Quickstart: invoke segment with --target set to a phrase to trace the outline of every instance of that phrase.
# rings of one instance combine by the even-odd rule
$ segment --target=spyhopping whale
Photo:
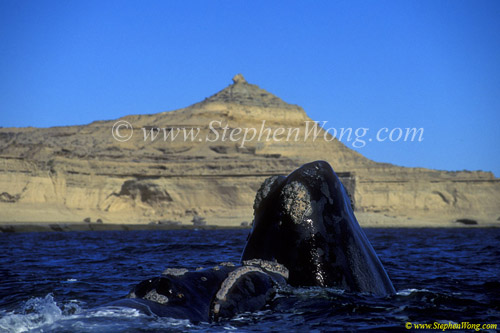
[[[133,288],[126,299],[113,303],[118,305],[136,308],[150,314],[190,320],[194,322],[219,320],[232,317],[239,313],[259,310],[271,301],[278,289],[287,285],[333,287],[353,292],[361,292],[383,295],[395,293],[393,285],[370,243],[355,218],[349,198],[343,185],[329,164],[324,161],[316,161],[304,165],[287,176],[273,176],[264,181],[255,198],[253,227],[248,237],[239,265],[224,263],[209,269],[190,271],[183,269],[168,269],[160,276],[143,281]]]

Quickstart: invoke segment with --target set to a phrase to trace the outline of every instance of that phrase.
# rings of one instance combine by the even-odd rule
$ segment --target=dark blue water
[[[0,234],[0,331],[19,332],[30,330],[42,332],[113,332],[188,331],[259,330],[264,331],[357,330],[404,331],[406,322],[417,323],[500,323],[500,229],[365,229],[367,234],[399,293],[386,297],[348,293],[341,290],[318,288],[291,288],[280,291],[269,307],[254,313],[246,313],[219,323],[203,323],[195,325],[188,321],[147,316],[132,309],[102,306],[107,303],[124,297],[136,283],[159,274],[167,267],[209,267],[224,261],[238,262],[247,234],[246,230],[199,230],[35,233]]]

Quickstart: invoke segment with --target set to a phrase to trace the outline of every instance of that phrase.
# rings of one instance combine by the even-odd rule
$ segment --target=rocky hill
[[[312,121],[300,106],[289,104],[255,85],[247,83],[242,75],[237,75],[228,87],[201,102],[180,110],[147,115],[133,115],[114,120],[94,122],[88,125],[46,128],[0,128],[0,222],[62,222],[81,221],[86,218],[119,223],[147,223],[153,221],[173,220],[188,223],[196,216],[204,217],[209,224],[239,225],[241,221],[251,221],[254,196],[262,181],[270,175],[287,174],[304,163],[320,159],[329,161],[348,189],[360,216],[373,220],[397,217],[396,224],[411,224],[411,220],[444,221],[466,218],[493,225],[500,216],[500,180],[487,172],[450,172],[416,168],[405,168],[369,160],[330,136]]]

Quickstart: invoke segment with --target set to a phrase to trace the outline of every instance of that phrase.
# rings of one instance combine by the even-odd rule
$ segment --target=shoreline
[[[211,216],[207,218],[207,224],[203,225],[193,225],[188,219],[181,221],[165,220],[165,222],[158,221],[152,222],[136,221],[132,223],[125,223],[118,221],[109,221],[104,222],[60,220],[50,221],[0,221],[0,233],[39,232],[104,231],[125,231],[148,230],[199,230],[232,229],[246,229],[250,230],[251,226],[252,217],[248,216],[235,214],[234,216]],[[453,228],[500,228],[500,219],[494,219],[486,217],[479,217],[475,219],[464,219],[462,223],[456,221],[460,218],[450,216],[441,218],[417,216],[397,216],[384,213],[362,212],[356,212],[355,216],[362,228]]]
[[[178,225],[133,223],[97,223],[57,222],[52,223],[46,222],[39,223],[21,222],[13,222],[11,223],[0,223],[0,234],[6,233],[43,232],[70,232],[93,231],[131,231],[164,230],[202,230],[245,229],[250,230],[252,226],[224,225],[208,225],[198,226],[183,224]],[[397,223],[393,224],[385,221],[381,223],[359,223],[363,229],[377,228],[398,229],[408,229],[413,228],[417,229],[444,228],[448,229],[461,228],[500,228],[499,224],[488,223],[484,224],[469,225],[456,222],[438,223],[409,223],[403,224]]]
[[[20,223],[0,223],[0,233],[44,232],[68,232],[91,231],[129,231],[152,230],[204,230],[227,229],[250,229],[249,227],[233,226],[203,225],[205,226],[183,225],[172,225],[150,224],[132,224],[128,223],[124,224],[116,223],[76,223],[72,222],[64,223],[59,222],[53,223],[35,223],[24,222]]]

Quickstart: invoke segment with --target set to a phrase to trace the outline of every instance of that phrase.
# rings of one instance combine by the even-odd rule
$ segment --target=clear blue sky
[[[0,0],[0,126],[7,127],[76,125],[133,114],[155,113],[191,105],[227,86],[234,74],[242,72],[247,80],[291,103],[301,105],[313,120],[328,120],[331,127],[368,127],[373,130],[383,127],[424,127],[424,141],[419,143],[371,143],[357,150],[373,160],[406,166],[417,166],[449,170],[488,170],[500,175],[500,1],[300,1],[94,1],[84,0],[36,1]]]

